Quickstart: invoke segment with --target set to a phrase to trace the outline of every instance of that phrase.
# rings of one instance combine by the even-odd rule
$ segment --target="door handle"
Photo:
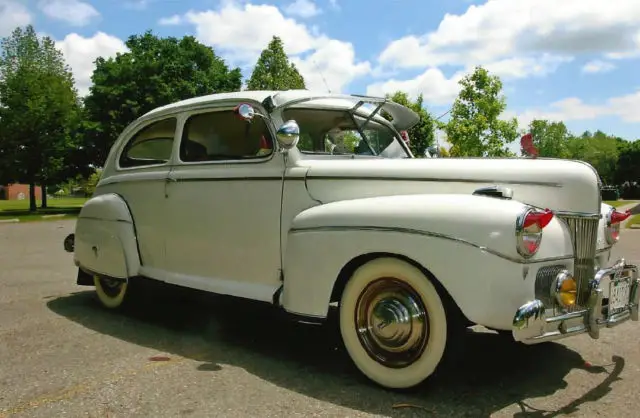
[[[172,177],[168,176],[166,177],[165,178],[165,183],[164,190],[165,198],[168,198],[168,194],[167,185],[170,183],[174,183],[178,180]]]

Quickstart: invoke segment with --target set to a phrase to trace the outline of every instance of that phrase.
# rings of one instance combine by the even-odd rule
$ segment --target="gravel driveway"
[[[276,313],[257,304],[169,288],[151,292],[144,307],[124,314],[108,312],[96,305],[91,288],[76,286],[72,256],[62,251],[62,238],[73,229],[73,221],[52,221],[39,223],[0,225],[0,417],[13,416],[46,417],[78,416],[261,417],[350,417],[365,416],[432,417],[482,417],[487,416],[548,417],[560,415],[638,417],[640,374],[640,324],[630,322],[603,332],[598,342],[584,335],[562,342],[529,347],[509,343],[489,332],[470,332],[466,339],[466,352],[459,363],[439,379],[405,394],[374,387],[356,371],[339,345],[335,334],[318,327],[307,327],[283,321]],[[625,231],[616,253],[640,264],[640,231]]]

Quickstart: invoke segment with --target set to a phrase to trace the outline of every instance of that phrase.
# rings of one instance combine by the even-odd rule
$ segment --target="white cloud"
[[[461,88],[459,81],[467,74],[473,71],[473,66],[468,66],[462,70],[455,73],[451,78],[447,78],[438,67],[430,67],[413,79],[400,80],[393,78],[387,81],[374,83],[367,87],[367,94],[378,96],[394,92],[399,90],[407,92],[413,100],[422,93],[426,103],[433,105],[448,105],[455,99]],[[545,54],[537,59],[520,57],[508,58],[486,64],[485,68],[495,75],[504,80],[515,79],[533,76],[543,76],[554,70],[559,64],[571,60],[569,58],[547,55]],[[372,73],[376,74],[385,70],[378,67]]]
[[[24,5],[17,1],[9,0],[0,0],[0,37],[4,37],[10,35],[16,27],[22,27],[32,23],[32,17],[28,10]]]
[[[234,59],[249,61],[254,61],[269,42],[274,35],[280,37],[288,54],[299,54],[315,48],[322,42],[327,40],[325,36],[317,37],[312,34],[305,25],[297,22],[293,19],[284,17],[277,7],[270,5],[256,5],[248,4],[242,7],[232,2],[228,2],[218,11],[211,10],[200,12],[188,12],[185,16],[186,21],[194,25],[196,30],[196,36],[205,43],[209,44],[218,49],[224,50]]]
[[[284,8],[284,11],[288,14],[293,16],[297,16],[303,18],[309,18],[317,15],[321,13],[321,11],[312,0],[296,0]]]
[[[615,97],[608,100],[606,106],[609,110],[609,114],[614,114],[621,118],[624,122],[633,123],[640,123],[640,114],[638,110],[640,107],[640,90],[624,96]]]
[[[40,0],[38,6],[44,14],[53,19],[64,21],[74,26],[84,26],[90,23],[92,19],[99,17],[100,13],[90,4],[79,0]]]
[[[182,16],[185,21],[194,25],[197,38],[206,44],[213,46],[215,50],[231,62],[244,66],[253,66],[262,50],[267,46],[273,36],[278,36],[282,39],[286,53],[290,56],[291,61],[297,65],[309,89],[326,89],[322,76],[324,76],[332,91],[339,92],[355,78],[369,73],[371,69],[369,61],[357,62],[352,43],[331,39],[317,30],[284,15],[277,7],[270,5],[254,5],[250,4],[240,5],[232,0],[224,1],[220,9],[197,12],[191,11]]]
[[[158,24],[161,25],[168,26],[179,25],[184,22],[183,21],[182,17],[178,15],[174,15],[169,17],[159,19]]]
[[[506,118],[516,116],[519,122],[519,126],[522,128],[526,127],[533,119],[545,119],[553,121],[562,121],[566,122],[580,120],[588,120],[606,116],[612,116],[620,118],[623,121],[629,123],[640,123],[640,115],[637,111],[640,106],[640,90],[627,95],[610,98],[600,104],[590,104],[583,102],[580,98],[573,97],[554,102],[546,106],[544,110],[540,109],[530,109],[520,113],[509,111],[505,111],[501,117]]]
[[[594,0],[492,0],[480,5],[470,5],[464,14],[446,14],[435,31],[419,36],[408,36],[391,42],[378,58],[383,65],[399,68],[417,68],[430,66],[455,65],[466,67],[472,65],[521,59],[532,63],[541,56],[547,56],[547,63],[537,63],[539,68],[536,72],[548,72],[564,60],[582,53],[599,54],[615,54],[620,59],[639,50],[640,44],[640,3],[636,0],[617,0],[613,3]],[[506,72],[520,72],[517,61],[512,61],[516,68]]]
[[[371,72],[371,67],[369,62],[362,62],[356,63],[355,52],[352,44],[337,40],[329,40],[323,44],[310,55],[304,59],[297,57],[292,57],[291,62],[295,64],[305,79],[306,88],[314,90],[326,90],[327,86],[333,92],[342,92],[346,84],[353,79],[363,76]]]
[[[603,61],[599,60],[594,60],[587,63],[582,67],[582,71],[586,73],[601,73],[608,72],[616,68],[616,66],[610,62]]]
[[[448,79],[438,68],[430,68],[412,80],[400,80],[392,79],[384,82],[380,82],[372,84],[367,87],[367,95],[378,96],[383,96],[388,93],[393,93],[398,90],[406,92],[413,101],[419,94],[423,94],[425,102],[430,105],[439,105],[448,104],[455,99],[461,87],[457,82],[465,75],[460,71]]]
[[[102,57],[106,58],[114,56],[119,52],[126,52],[127,49],[123,41],[116,37],[102,32],[97,32],[94,36],[86,38],[75,33],[68,34],[62,41],[56,41],[56,45],[63,53],[67,62],[72,70],[79,93],[82,97],[88,93],[91,83],[91,77],[95,68],[94,62],[98,57]]]
[[[525,78],[531,76],[544,76],[554,71],[563,63],[572,61],[572,58],[545,54],[535,58],[531,57],[519,57],[505,58],[501,60],[487,63],[483,66],[493,74],[505,79]]]

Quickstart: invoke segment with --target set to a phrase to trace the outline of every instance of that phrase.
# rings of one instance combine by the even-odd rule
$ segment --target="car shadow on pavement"
[[[623,358],[615,358],[612,367],[588,366],[580,355],[561,344],[551,343],[534,346],[524,346],[487,332],[469,332],[464,338],[464,351],[455,365],[447,367],[437,378],[406,392],[386,390],[370,382],[359,373],[348,357],[334,328],[298,324],[284,320],[272,306],[228,297],[215,296],[169,286],[147,292],[144,300],[136,301],[135,307],[122,312],[113,312],[100,307],[91,290],[49,300],[46,305],[54,312],[91,330],[172,356],[179,356],[199,362],[195,367],[205,373],[214,373],[228,365],[239,367],[256,376],[279,386],[319,400],[370,413],[397,416],[462,416],[485,417],[510,405],[519,405],[518,417],[543,417],[560,415],[579,410],[582,403],[595,401],[606,395],[624,366]],[[566,387],[565,377],[572,369],[582,369],[594,375],[594,389],[558,410],[545,412],[542,405],[527,405],[526,399],[548,396]]]

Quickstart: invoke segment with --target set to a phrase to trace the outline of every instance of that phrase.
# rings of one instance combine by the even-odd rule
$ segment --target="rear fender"
[[[112,193],[97,196],[88,200],[82,208],[76,223],[74,257],[76,263],[81,269],[111,277],[125,279],[137,275],[141,266],[141,262],[138,249],[134,222],[126,202],[120,195]]]

